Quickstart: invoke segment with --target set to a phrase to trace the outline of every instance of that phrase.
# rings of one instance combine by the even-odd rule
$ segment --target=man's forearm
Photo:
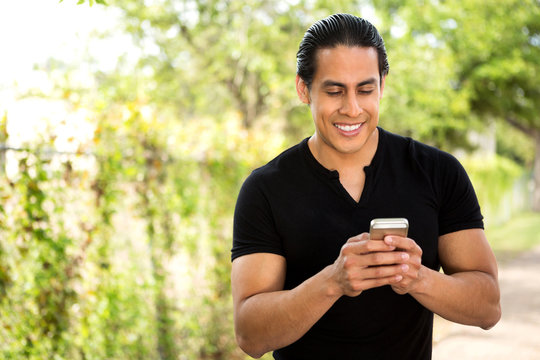
[[[281,348],[290,344],[297,340],[309,330],[339,298],[341,294],[329,285],[331,273],[330,267],[327,267],[292,290],[269,292],[257,294],[245,299],[239,307],[239,311],[236,315],[235,324],[237,331],[237,340],[240,346],[245,352],[254,357],[259,357],[269,351]]]
[[[494,326],[500,318],[501,312],[499,300],[500,296],[497,280],[490,274],[479,271],[458,272],[451,275],[444,274],[422,266],[424,279],[421,286],[410,294],[424,306],[445,319],[462,324],[478,326],[484,329],[488,329]]]

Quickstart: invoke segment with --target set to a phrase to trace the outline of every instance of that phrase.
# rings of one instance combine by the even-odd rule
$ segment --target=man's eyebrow
[[[360,87],[366,85],[372,85],[377,83],[378,79],[372,77],[357,84],[357,87]]]
[[[335,81],[331,80],[327,80],[323,82],[322,87],[333,87],[333,86],[345,88],[346,86],[345,84]],[[356,87],[360,87],[365,85],[369,85],[376,84],[377,80],[378,79],[372,78],[370,78],[360,82],[356,85]]]

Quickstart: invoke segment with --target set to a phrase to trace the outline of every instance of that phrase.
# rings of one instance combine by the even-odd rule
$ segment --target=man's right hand
[[[383,241],[377,240],[369,240],[369,233],[363,233],[349,239],[342,247],[339,256],[333,264],[333,278],[341,294],[353,297],[359,295],[363,291],[368,289],[397,283],[403,278],[403,274],[408,271],[408,265],[404,264],[407,260],[409,256],[406,252],[394,251],[395,247],[388,245]]]

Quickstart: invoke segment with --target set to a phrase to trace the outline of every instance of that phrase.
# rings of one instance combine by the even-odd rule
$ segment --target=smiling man
[[[379,128],[379,106],[389,68],[384,43],[376,29],[366,20],[347,14],[336,14],[317,22],[308,29],[298,51],[296,86],[299,99],[310,107],[316,132],[251,174],[240,191],[235,212],[231,273],[236,335],[240,347],[251,356],[258,357],[271,350],[275,359],[431,359],[433,312],[452,321],[489,329],[500,319],[499,292],[496,261],[484,235],[482,217],[473,188],[463,168],[454,157],[439,150]],[[410,225],[408,237],[388,236],[382,241],[368,238],[370,220],[382,217],[406,217]]]

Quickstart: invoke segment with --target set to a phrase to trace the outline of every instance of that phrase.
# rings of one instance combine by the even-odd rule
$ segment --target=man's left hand
[[[402,263],[408,266],[408,270],[403,273],[403,279],[397,283],[391,285],[392,289],[397,293],[401,295],[414,291],[414,289],[418,287],[422,279],[422,266],[421,262],[422,254],[422,250],[418,244],[412,239],[398,236],[386,236],[384,242],[388,245],[394,246],[401,251],[405,251],[409,254],[409,258]]]

